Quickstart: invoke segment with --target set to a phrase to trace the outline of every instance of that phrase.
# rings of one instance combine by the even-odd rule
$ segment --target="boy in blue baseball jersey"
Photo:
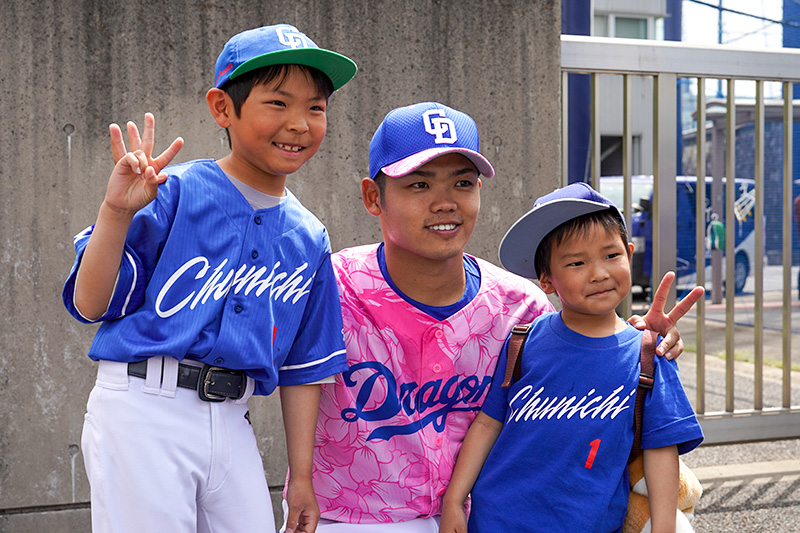
[[[627,463],[634,437],[634,399],[638,383],[642,332],[625,323],[614,311],[631,289],[630,262],[633,247],[628,242],[624,220],[616,206],[584,183],[575,183],[537,199],[533,209],[514,224],[500,244],[500,260],[506,268],[525,277],[538,278],[545,293],[558,295],[563,310],[538,317],[533,323],[521,355],[521,377],[504,389],[497,374],[481,410],[465,437],[443,505],[441,528],[442,533],[497,531],[565,531],[620,532],[626,513],[629,490]],[[678,494],[678,454],[690,451],[701,443],[703,435],[680,381],[676,362],[655,356],[653,389],[645,398],[642,431],[643,458],[652,518],[652,531],[674,531]],[[471,492],[472,507],[467,521],[463,504]],[[505,370],[508,342],[497,365]]]
[[[88,355],[99,362],[98,379],[89,399],[82,440],[84,458],[91,487],[93,529],[101,531],[274,531],[269,493],[246,406],[251,394],[269,394],[280,385],[289,461],[289,531],[313,531],[320,515],[310,479],[314,436],[319,400],[319,381],[346,369],[339,300],[330,260],[330,245],[325,226],[285,188],[286,177],[315,155],[325,134],[328,97],[355,75],[356,65],[345,56],[320,48],[293,26],[282,24],[245,31],[228,40],[216,63],[214,86],[207,93],[208,106],[217,124],[228,131],[232,153],[221,159],[191,161],[162,170],[183,144],[179,138],[160,157],[152,158],[154,119],[147,114],[141,140],[135,125],[128,124],[132,150],[126,154],[119,127],[112,126],[112,147],[117,161],[95,224],[75,237],[77,258],[63,291],[64,304],[74,317],[85,323],[102,322]]]

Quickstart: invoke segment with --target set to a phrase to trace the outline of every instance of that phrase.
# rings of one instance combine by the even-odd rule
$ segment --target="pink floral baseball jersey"
[[[349,370],[336,377],[335,383],[323,384],[314,455],[314,484],[323,518],[348,523],[396,522],[441,514],[441,499],[450,480],[456,456],[468,428],[480,408],[490,384],[499,353],[514,324],[528,322],[553,308],[538,286],[478,258],[481,276],[480,290],[470,303],[444,321],[436,320],[402,299],[387,283],[381,274],[376,255],[378,244],[344,250],[331,256],[341,299]]]

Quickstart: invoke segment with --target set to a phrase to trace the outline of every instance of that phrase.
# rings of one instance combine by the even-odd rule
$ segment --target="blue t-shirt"
[[[472,301],[479,291],[481,279],[480,270],[475,259],[465,254],[463,256],[463,263],[466,277],[465,290],[461,298],[456,302],[447,306],[433,306],[427,305],[412,299],[405,294],[395,285],[390,276],[386,265],[384,249],[384,244],[381,243],[377,251],[377,257],[379,266],[383,276],[389,286],[402,298],[407,302],[437,320],[442,321],[453,315],[459,311]]]
[[[473,488],[469,533],[504,531],[581,532],[612,532],[620,530],[626,513],[629,490],[627,463],[634,436],[634,406],[640,368],[641,332],[630,326],[617,335],[600,338],[585,337],[567,328],[558,313],[544,314],[534,322],[521,357],[521,379],[504,389],[500,385],[507,358],[507,342],[498,363],[498,373],[482,408],[484,413],[505,424]],[[702,432],[681,383],[676,362],[655,356],[654,367],[655,382],[643,405],[642,448],[651,448],[678,445],[679,453],[687,453],[702,442]]]
[[[213,160],[198,160],[167,168],[170,177],[160,187],[157,198],[137,213],[130,224],[115,291],[89,352],[91,359],[130,362],[157,356],[186,357],[229,369],[244,370],[256,381],[255,394],[268,394],[278,385],[295,385],[313,382],[347,369],[342,329],[341,309],[330,257],[330,244],[325,226],[287,190],[285,200],[268,209],[253,209]],[[78,266],[93,228],[89,228],[74,238],[77,257],[63,291],[63,300],[71,315],[87,323],[74,306],[74,284]]]

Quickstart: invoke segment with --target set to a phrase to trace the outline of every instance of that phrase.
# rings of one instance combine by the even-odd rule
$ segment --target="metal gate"
[[[630,229],[632,205],[631,191],[632,113],[652,113],[653,184],[652,217],[652,286],[668,271],[676,269],[677,88],[680,79],[697,80],[696,124],[697,184],[706,182],[706,130],[709,108],[705,95],[706,82],[719,79],[727,88],[727,97],[718,111],[724,119],[724,150],[711,151],[712,167],[725,175],[725,219],[731,221],[735,218],[736,130],[744,119],[753,124],[755,199],[755,265],[747,313],[752,319],[752,355],[744,367],[734,359],[742,336],[737,337],[737,314],[742,308],[734,291],[725,291],[724,303],[716,306],[700,300],[694,310],[695,331],[682,320],[680,329],[685,338],[693,335],[696,354],[696,396],[693,401],[708,444],[800,437],[800,401],[792,381],[800,372],[792,372],[792,364],[800,364],[800,314],[796,294],[792,292],[792,142],[792,132],[796,105],[790,97],[781,99],[778,119],[782,124],[782,191],[769,191],[780,195],[782,244],[779,273],[767,280],[776,289],[768,293],[772,300],[765,308],[765,249],[764,176],[766,107],[774,108],[774,100],[765,105],[764,82],[781,82],[784,95],[792,95],[793,83],[800,83],[800,50],[747,50],[718,46],[694,46],[672,42],[561,36],[562,105],[562,172],[564,184],[568,175],[568,74],[589,74],[591,81],[590,175],[596,188],[600,182],[600,77],[614,75],[622,77],[622,163],[625,215]],[[756,83],[752,117],[737,117],[736,82],[742,79]],[[708,317],[714,311],[724,320],[724,349],[720,357],[709,359],[706,349],[711,340]],[[631,81],[639,76],[652,79],[652,109],[634,109]],[[696,223],[696,258],[706,258],[705,224]],[[734,287],[734,253],[726,253],[724,286]],[[706,194],[696,193],[695,217],[697,221],[706,219]],[[710,387],[719,387],[721,404],[710,411],[708,400]],[[765,370],[778,389],[765,403]],[[709,361],[720,367],[720,383],[713,384],[708,369]],[[696,284],[706,285],[705,268],[696,268]],[[726,242],[735,243],[733,222],[725,227]],[[738,391],[752,389],[752,397],[743,397]],[[631,299],[626,303],[626,313],[631,309]],[[668,306],[675,302],[674,290]]]

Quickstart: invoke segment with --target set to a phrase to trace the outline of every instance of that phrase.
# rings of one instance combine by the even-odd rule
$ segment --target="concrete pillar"
[[[61,302],[61,287],[74,258],[71,237],[93,222],[112,166],[107,145],[107,124],[141,119],[146,110],[156,113],[158,150],[179,134],[187,141],[177,160],[227,155],[224,136],[207,111],[204,95],[212,82],[214,60],[228,37],[247,28],[281,22],[293,23],[321,45],[353,57],[361,69],[357,77],[330,101],[328,134],[318,155],[287,182],[289,187],[329,228],[334,250],[379,239],[379,227],[361,205],[359,182],[367,173],[368,142],[376,126],[390,108],[424,100],[437,100],[472,114],[481,129],[481,148],[496,167],[498,177],[484,181],[482,214],[468,251],[496,262],[498,242],[507,228],[541,194],[559,184],[559,58],[560,2],[527,0],[329,1],[318,0],[247,2],[65,0],[61,2],[9,0],[0,19],[0,103],[4,112],[0,132],[0,309],[0,531],[88,531],[88,489],[79,445],[86,399],[94,380],[95,365],[85,356],[95,329],[70,319]],[[251,409],[268,477],[277,495],[285,474],[285,448],[278,397],[253,399]]]

